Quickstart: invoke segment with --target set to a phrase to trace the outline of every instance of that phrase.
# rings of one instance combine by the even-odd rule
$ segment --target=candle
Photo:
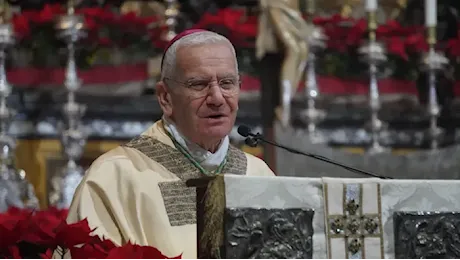
[[[310,16],[311,15],[315,13],[315,0],[309,0],[307,3],[307,12]]]
[[[67,4],[67,14],[69,15],[73,15],[75,12],[75,4],[74,0],[69,0]]]
[[[432,27],[436,26],[437,20],[437,0],[425,0],[425,23],[427,27]]]
[[[377,7],[377,0],[366,0],[366,10],[369,11],[376,11]]]

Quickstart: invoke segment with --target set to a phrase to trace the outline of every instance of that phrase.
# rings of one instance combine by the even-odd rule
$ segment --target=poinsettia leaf
[[[128,243],[120,247],[116,247],[111,250],[110,251],[108,255],[107,259],[142,259],[142,251],[138,249],[141,248],[137,245],[132,244],[129,240]]]
[[[63,223],[58,229],[56,236],[57,241],[63,246],[67,248],[71,248],[77,245],[80,245],[91,241],[93,237],[89,234],[92,232],[89,226],[87,219],[71,224]]]
[[[77,259],[105,259],[109,253],[101,249],[101,247],[97,247],[90,244],[86,244],[80,247],[74,247],[70,249],[70,253],[72,258]]]
[[[22,259],[22,258],[19,248],[16,246],[10,246],[8,252],[9,250],[10,257],[8,258],[15,259]]]
[[[0,248],[6,248],[9,246],[13,245],[19,241],[21,236],[23,224],[24,224],[24,220],[23,218],[19,218],[12,216],[3,216],[1,220],[0,221]]]
[[[40,257],[43,259],[52,259],[53,257],[53,250],[51,249],[47,249],[47,250],[44,254],[40,254]]]

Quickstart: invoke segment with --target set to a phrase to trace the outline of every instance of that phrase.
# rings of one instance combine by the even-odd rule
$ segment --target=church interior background
[[[324,172],[332,172],[328,177],[363,177],[267,146],[248,146],[236,131],[237,125],[246,125],[272,139],[292,147],[319,154],[384,175],[404,179],[458,179],[460,175],[460,80],[460,1],[379,0],[377,9],[371,6],[373,1],[359,0],[199,0],[130,1],[116,0],[36,0],[30,1],[2,0],[0,26],[0,175],[0,212],[17,205],[65,208],[70,204],[73,191],[91,162],[105,152],[137,136],[162,116],[154,94],[154,86],[159,77],[161,55],[166,43],[182,30],[189,28],[202,28],[221,33],[230,39],[236,48],[242,81],[239,112],[235,128],[231,134],[231,141],[245,151],[265,159],[278,176],[322,177]],[[285,72],[288,67],[303,68],[299,75],[291,76]],[[289,102],[280,100],[287,87],[294,92]],[[428,2],[435,5],[435,14],[425,10]],[[273,8],[287,11],[274,13]]]

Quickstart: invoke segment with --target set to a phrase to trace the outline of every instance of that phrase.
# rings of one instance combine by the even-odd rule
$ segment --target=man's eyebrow
[[[208,80],[211,78],[209,77],[203,77],[197,76],[194,76],[187,78],[186,82],[191,82],[195,81]]]
[[[188,77],[185,82],[188,83],[193,83],[198,81],[202,81],[206,80],[211,81],[212,79],[212,77],[208,76],[190,76],[192,77]],[[226,74],[218,75],[217,79],[219,80],[224,79],[236,79],[240,76],[237,74],[230,73]]]
[[[219,75],[219,77],[217,78],[222,79],[227,79],[232,78],[230,79],[238,78],[239,75],[237,74],[229,73],[227,74]]]

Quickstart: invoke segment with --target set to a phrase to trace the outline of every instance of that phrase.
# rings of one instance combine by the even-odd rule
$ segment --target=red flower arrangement
[[[90,7],[86,8],[77,9],[77,13],[83,15],[85,19],[86,28],[93,40],[97,40],[99,44],[103,45],[118,44],[110,36],[114,33],[113,30],[117,30],[117,34],[125,34],[136,35],[135,39],[126,39],[126,37],[117,37],[133,42],[139,40],[139,37],[154,44],[163,44],[159,36],[164,28],[158,25],[158,17],[139,17],[134,13],[118,14],[114,12],[108,7]],[[36,31],[41,27],[50,25],[54,26],[55,19],[60,15],[65,14],[65,6],[58,4],[46,4],[42,10],[38,11],[26,11],[16,14],[12,18],[12,22],[18,37],[22,39],[28,39]]]
[[[123,246],[119,247],[109,240],[100,238],[90,234],[95,230],[91,230],[86,219],[74,224],[67,224],[65,220],[67,214],[67,210],[58,210],[52,208],[46,211],[31,211],[12,208],[7,212],[0,215],[0,258],[11,258],[15,259],[28,258],[52,258],[53,253],[61,254],[61,257],[69,251],[73,258],[84,259],[123,259],[127,258],[136,259],[148,258],[149,259],[170,259],[162,254],[160,251],[153,247],[136,245],[129,243]],[[172,259],[181,259],[180,255]]]
[[[246,16],[244,10],[241,10],[229,8],[223,8],[225,9],[220,9],[214,14],[208,13],[204,14],[201,18],[192,28],[208,29],[212,29],[216,27],[223,27],[227,31],[225,36],[236,46],[241,47],[246,47],[253,48],[255,39],[256,39],[258,27],[258,17],[254,16]]]
[[[367,38],[367,20],[360,19],[345,18],[339,15],[335,15],[328,17],[313,17],[313,24],[321,26],[328,37],[327,46],[324,56],[323,63],[319,62],[318,67],[318,73],[323,75],[350,78],[362,78],[362,71],[366,70],[365,64],[361,64],[357,50]],[[393,68],[394,73],[392,77],[405,80],[413,80],[419,70],[420,55],[428,50],[428,45],[426,41],[425,30],[424,26],[404,26],[396,21],[390,20],[376,28],[376,37],[385,43],[387,49],[388,59],[387,68]],[[258,29],[257,16],[247,16],[244,11],[227,8],[220,10],[214,14],[205,14],[194,27],[208,29],[218,27],[226,28],[226,35],[235,45],[248,48],[254,48]],[[438,43],[437,48],[444,50],[452,58],[460,57],[460,35],[457,39],[452,39],[446,43]],[[456,60],[452,59],[453,65],[457,64]]]
[[[356,20],[351,18],[345,18],[337,14],[329,17],[316,17],[312,20],[314,24],[322,27],[328,37],[328,48],[338,51],[345,51],[349,47],[358,47],[367,37],[367,22],[364,18]],[[204,14],[201,19],[194,27],[197,28],[209,28],[215,26],[222,26],[228,29],[228,37],[238,43],[244,43],[244,45],[254,47],[254,43],[250,44],[248,40],[257,38],[258,24],[257,16],[247,16],[243,10],[237,10],[228,8],[218,10],[215,14]],[[389,20],[384,24],[380,25],[376,31],[377,37],[387,43],[388,51],[403,58],[407,58],[407,50],[414,50],[418,52],[426,51],[428,47],[425,35],[425,28],[422,26],[403,26],[395,20]],[[454,42],[449,45],[453,46]]]
[[[134,12],[121,14],[116,10],[108,7],[92,7],[76,9],[76,13],[84,16],[87,36],[78,43],[81,48],[77,60],[79,67],[84,69],[95,65],[130,64],[145,63],[150,55],[157,53],[161,53],[165,43],[163,39],[165,28],[159,18],[154,16],[144,17],[137,16]],[[35,67],[63,67],[65,63],[65,55],[59,58],[50,54],[66,47],[58,38],[55,24],[57,17],[66,13],[65,5],[58,4],[46,4],[42,10],[25,11],[14,14],[11,20],[18,40],[15,49],[27,54],[20,57],[28,57],[26,61],[16,62],[13,67],[27,67],[31,65]]]
[[[77,59],[80,70],[96,65],[131,64],[145,63],[148,57],[161,53],[166,43],[161,39],[165,29],[157,17],[138,17],[133,13],[119,14],[108,7],[79,8],[76,12],[84,15],[88,29],[88,37],[78,45],[84,45]],[[313,23],[323,28],[325,33],[329,38],[323,58],[318,60],[317,69],[319,74],[341,78],[356,79],[362,78],[362,73],[368,68],[359,59],[358,48],[367,38],[367,23],[365,19],[352,19],[335,15],[330,17],[314,17]],[[28,11],[15,15],[12,20],[17,34],[20,38],[20,42],[16,48],[25,49],[32,53],[32,61],[23,63],[37,67],[64,67],[66,58],[57,59],[55,55],[49,55],[62,47],[57,40],[53,22],[56,16],[64,13],[64,6],[57,4],[45,6],[41,11]],[[404,26],[395,21],[391,20],[378,27],[376,33],[378,39],[384,42],[387,48],[388,58],[385,68],[390,69],[392,78],[406,80],[413,80],[417,77],[421,55],[428,47],[423,26]],[[226,35],[241,52],[239,56],[250,56],[241,66],[243,71],[254,74],[254,64],[247,60],[255,60],[254,53],[255,42],[258,30],[258,17],[254,15],[248,15],[243,9],[223,8],[214,13],[205,13],[193,27],[214,30]],[[460,55],[460,36],[447,42],[441,42],[436,46],[448,54],[452,64],[460,71],[459,59]],[[16,64],[13,67],[22,67]],[[115,55],[120,53],[124,55]]]

